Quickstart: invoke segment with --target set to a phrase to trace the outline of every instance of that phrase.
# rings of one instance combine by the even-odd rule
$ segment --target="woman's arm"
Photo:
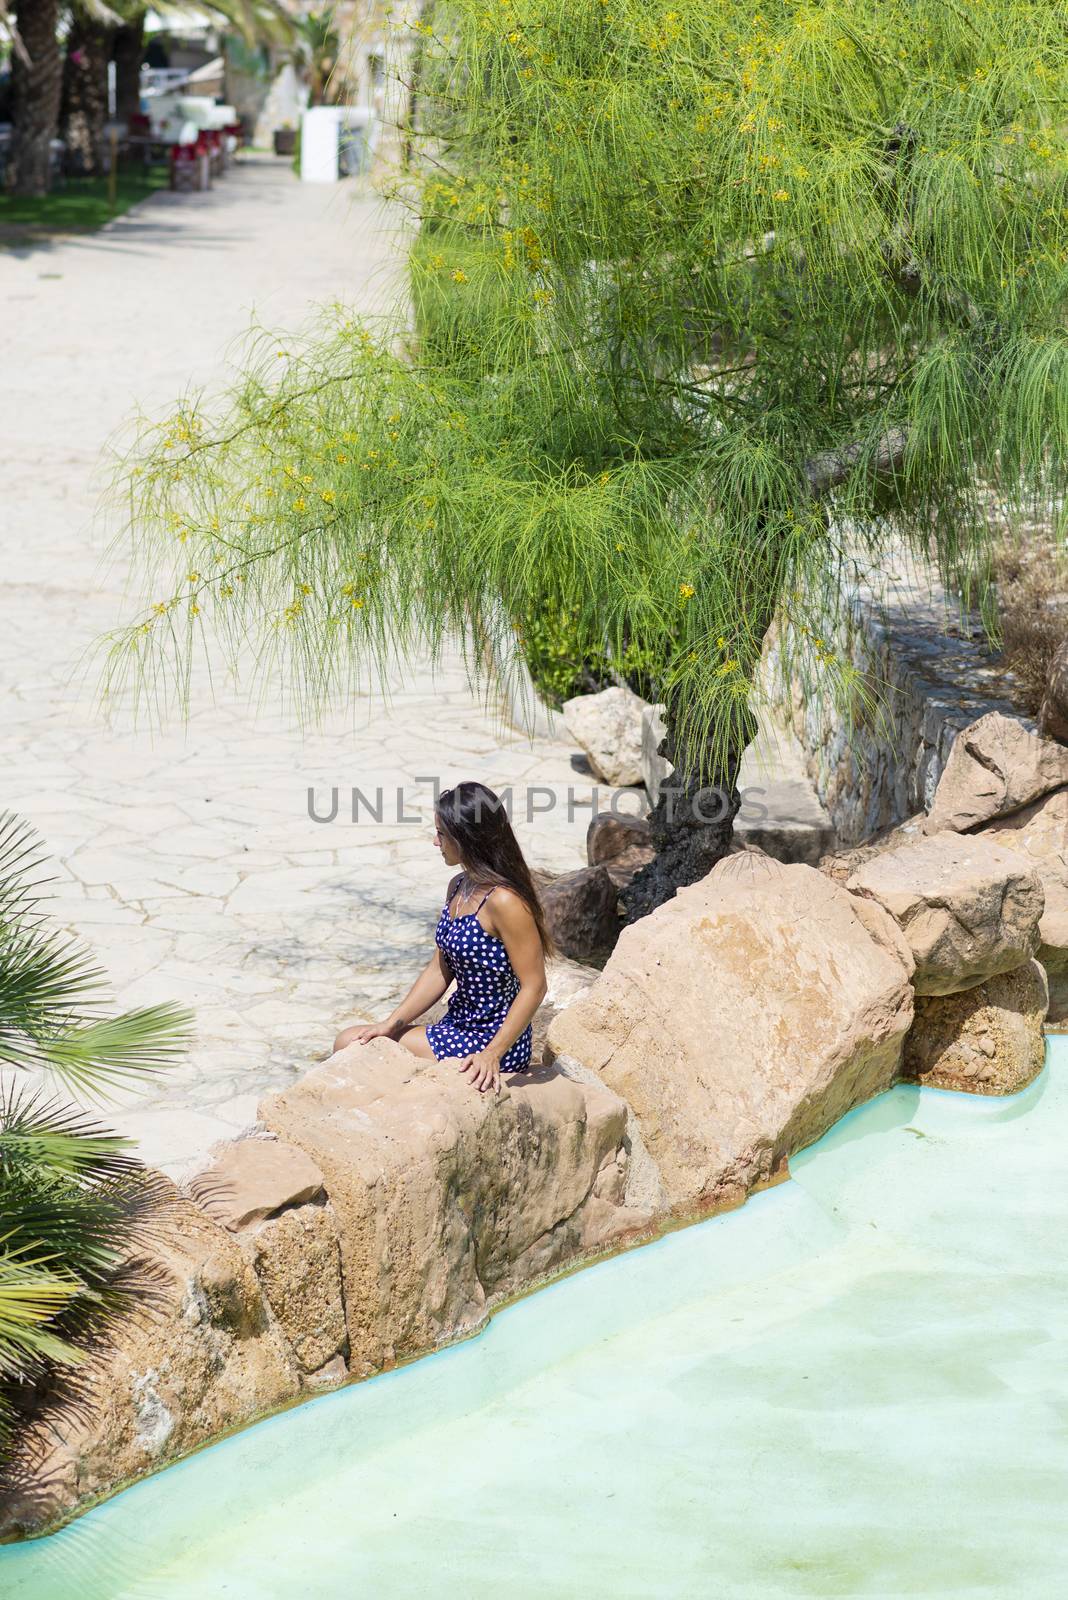
[[[493,895],[490,932],[495,933],[503,942],[520,988],[497,1033],[486,1047],[470,1056],[461,1070],[470,1075],[470,1081],[481,1091],[498,1088],[501,1058],[529,1024],[547,992],[544,953],[537,927],[530,909],[518,894],[502,887]]]
[[[363,1025],[353,1033],[353,1041],[367,1042],[376,1037],[398,1038],[427,1010],[444,995],[453,980],[453,975],[440,949],[435,949],[434,954],[403,999],[385,1022]]]

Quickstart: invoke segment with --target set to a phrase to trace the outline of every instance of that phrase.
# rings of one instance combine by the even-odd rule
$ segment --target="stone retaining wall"
[[[764,693],[780,710],[802,745],[813,784],[833,823],[839,846],[855,845],[928,807],[958,732],[987,712],[998,711],[1028,722],[1019,709],[1013,676],[997,666],[975,618],[961,617],[960,608],[930,573],[911,571],[904,569],[882,582],[861,588],[848,604],[842,625],[826,630],[835,650],[867,679],[883,701],[883,717],[873,722],[859,716],[852,724],[837,711],[829,694],[806,693],[796,679],[785,694],[781,682],[781,642],[773,635],[765,652]]]

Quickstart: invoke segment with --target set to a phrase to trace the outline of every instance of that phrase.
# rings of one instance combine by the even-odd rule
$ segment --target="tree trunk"
[[[144,56],[144,30],[145,12],[139,12],[124,26],[117,29],[113,37],[113,57],[116,68],[116,119],[128,124],[131,117],[139,115],[141,110],[140,87],[140,71]]]
[[[742,756],[757,731],[757,720],[748,711],[727,751],[714,763],[709,745],[688,771],[676,762],[670,705],[667,734],[657,750],[676,766],[649,818],[656,857],[634,877],[621,894],[628,922],[634,922],[673,897],[677,889],[700,880],[730,851],[734,820],[741,803],[737,785]]]
[[[69,165],[75,172],[88,176],[97,175],[102,169],[103,138],[108,106],[107,77],[111,48],[111,30],[102,23],[76,12],[68,36],[68,51],[64,68],[63,99],[63,125]]]
[[[62,57],[57,38],[58,0],[15,0],[14,15],[21,39],[29,59],[29,66],[17,51],[12,54],[12,136],[7,180],[12,193],[21,196],[44,196],[50,188],[50,143],[57,131],[62,81]]]

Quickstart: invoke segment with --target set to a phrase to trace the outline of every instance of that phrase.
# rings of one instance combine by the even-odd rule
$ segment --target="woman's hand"
[[[500,1054],[488,1047],[465,1058],[460,1070],[481,1093],[491,1090],[496,1094],[500,1090]]]
[[[351,1042],[367,1043],[376,1038],[381,1037],[397,1039],[407,1026],[401,1021],[388,1019],[383,1022],[362,1025],[352,1030]]]

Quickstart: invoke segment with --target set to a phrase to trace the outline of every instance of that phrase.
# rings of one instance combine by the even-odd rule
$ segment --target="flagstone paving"
[[[5,328],[4,380],[0,401],[6,491],[0,506],[0,731],[4,777],[0,804],[33,822],[54,865],[49,908],[61,927],[88,939],[106,970],[121,1009],[175,999],[196,1010],[197,1041],[186,1063],[109,1109],[110,1120],[139,1139],[144,1156],[179,1177],[212,1140],[249,1124],[262,1091],[285,1083],[327,1054],[341,1025],[387,1012],[425,960],[447,877],[431,838],[431,781],[475,777],[518,794],[517,829],[533,865],[559,871],[581,865],[592,780],[575,765],[573,745],[545,730],[529,738],[469,688],[458,655],[433,677],[425,664],[412,663],[302,735],[276,692],[203,685],[187,727],[137,728],[120,704],[105,720],[82,665],[90,641],[131,614],[123,562],[101,564],[109,529],[94,518],[95,479],[108,438],[138,407],[163,408],[188,385],[219,381],[225,350],[255,316],[272,327],[297,327],[313,306],[339,299],[370,312],[387,303],[396,280],[397,249],[390,216],[366,191],[299,185],[285,163],[252,156],[207,196],[158,196],[98,234],[0,255],[0,306]],[[370,795],[383,786],[383,819],[351,821],[351,789]],[[558,802],[551,814],[525,818],[526,787],[549,790]]]

